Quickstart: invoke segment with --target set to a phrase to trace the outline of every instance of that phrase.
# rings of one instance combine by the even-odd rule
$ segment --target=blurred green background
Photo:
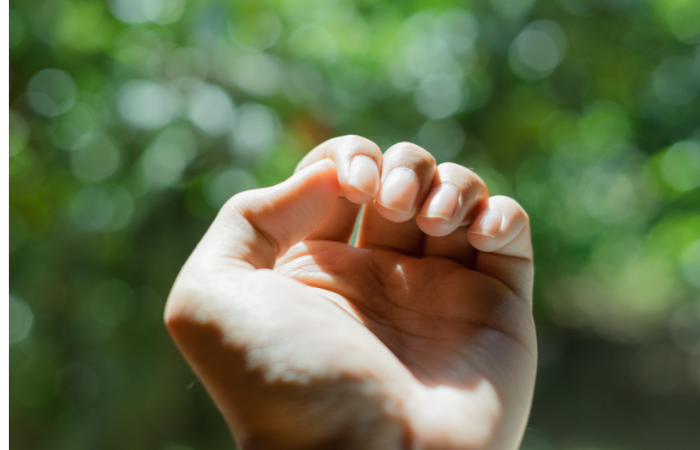
[[[225,200],[236,192],[282,181],[311,147],[330,137],[352,133],[371,138],[384,149],[398,141],[411,140],[431,151],[439,162],[449,160],[471,167],[487,181],[492,192],[513,196],[526,207],[532,220],[537,269],[535,305],[540,347],[540,365],[533,411],[522,450],[698,449],[700,432],[700,3],[696,0],[626,0],[354,1],[10,0],[10,434],[12,450],[124,449],[185,450],[230,449],[234,446],[219,415],[167,336],[162,321],[163,304],[178,270]]]

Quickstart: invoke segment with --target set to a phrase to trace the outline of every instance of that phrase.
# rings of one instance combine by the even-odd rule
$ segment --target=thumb
[[[243,263],[256,269],[274,268],[276,258],[284,254],[288,249],[308,236],[323,220],[338,197],[340,189],[337,179],[336,166],[331,159],[324,159],[298,172],[287,180],[273,187],[251,190],[235,195],[222,208],[214,222],[199,245],[195,253],[205,252]]]

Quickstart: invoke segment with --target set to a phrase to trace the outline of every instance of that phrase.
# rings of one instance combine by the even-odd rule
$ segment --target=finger
[[[416,221],[420,229],[429,236],[441,237],[448,235],[457,229],[460,225],[470,223],[473,219],[479,205],[488,199],[488,190],[482,179],[469,169],[454,163],[444,163],[437,167],[430,192],[417,215]]]
[[[468,240],[478,252],[476,258],[475,269],[502,282],[517,294],[530,299],[532,294],[533,262],[533,254],[530,233],[529,219],[523,208],[513,199],[503,196],[495,196],[490,198],[468,229]]]
[[[513,199],[503,196],[494,196],[489,198],[487,203],[474,222],[468,229],[469,240],[476,249],[480,251],[525,259],[532,259],[532,248],[529,233],[523,235],[522,231],[529,231],[529,219],[523,208]]]
[[[306,240],[316,240],[335,241],[349,243],[352,236],[357,218],[361,205],[353,203],[342,197],[338,197],[336,201],[331,208],[329,213],[323,221],[310,235],[306,237]]]
[[[473,268],[474,263],[475,251],[464,231],[463,225],[470,223],[478,212],[481,206],[488,198],[488,190],[481,178],[465,167],[451,163],[442,163],[437,169],[431,191],[421,209],[416,220],[421,230],[426,233],[423,250],[423,256],[440,256],[454,260],[469,268]]]
[[[428,152],[415,144],[401,143],[393,146],[384,154],[382,172],[382,186],[375,202],[365,207],[358,236],[358,246],[368,248],[383,248],[417,256],[421,254],[424,234],[418,227],[413,217],[425,198],[430,188],[435,171],[435,160]]]
[[[408,255],[417,257],[421,256],[422,246],[424,235],[417,225],[414,219],[401,223],[393,222],[385,218],[377,209],[377,203],[366,204],[363,212],[360,224],[356,246],[362,248],[382,249],[399,252]]]
[[[379,185],[379,177],[382,158],[381,151],[374,142],[358,136],[346,136],[328,140],[315,148],[304,157],[297,167],[297,171],[323,158],[329,158],[335,161],[342,194],[344,198],[338,198],[324,222],[306,239],[315,240],[332,240],[346,243],[350,240],[361,204],[371,201],[376,195]]]
[[[387,219],[393,222],[405,222],[412,218],[425,198],[430,187],[435,171],[436,161],[429,152],[414,144],[405,142],[394,145],[384,154],[382,168],[382,184],[377,199],[377,210]]]
[[[298,171],[324,158],[330,158],[335,162],[342,195],[352,203],[361,204],[368,203],[374,199],[379,188],[380,180],[380,169],[382,165],[382,151],[374,142],[359,136],[350,135],[331,139],[319,145],[309,152],[296,167]]]
[[[250,268],[273,268],[277,257],[281,256],[292,246],[310,235],[323,221],[338,197],[340,189],[337,180],[335,165],[330,159],[324,159],[300,171],[284,182],[272,187],[247,191],[232,197],[222,208],[217,217],[192,256],[196,259],[222,255],[226,260],[242,263]]]
[[[438,237],[426,235],[424,239],[422,257],[437,256],[447,258],[455,261],[467,268],[474,269],[476,251],[470,242],[464,227],[459,227],[446,236]]]

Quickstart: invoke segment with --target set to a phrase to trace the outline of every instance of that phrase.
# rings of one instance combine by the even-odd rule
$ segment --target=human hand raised
[[[482,180],[469,169],[448,162],[437,166],[429,152],[411,143],[396,144],[383,155],[375,143],[355,135],[328,140],[307,154],[292,177],[277,186],[244,192],[228,201],[179,274],[168,300],[165,318],[173,339],[214,400],[243,449],[486,449],[513,450],[518,447],[530,410],[536,367],[536,340],[531,308],[533,269],[528,215],[512,198],[490,196]],[[365,204],[355,246],[349,245],[361,204]]]

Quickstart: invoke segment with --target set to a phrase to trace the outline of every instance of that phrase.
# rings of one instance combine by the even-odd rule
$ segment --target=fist
[[[526,424],[533,392],[536,362],[536,341],[531,309],[533,270],[529,223],[526,213],[512,198],[490,195],[484,183],[473,171],[453,163],[436,164],[429,152],[411,143],[396,144],[383,154],[373,142],[355,135],[329,140],[308,153],[291,178],[276,186],[237,194],[225,205],[181,271],[167,301],[165,320],[174,340],[218,406],[242,449],[517,449]],[[355,246],[349,242],[359,222]]]

